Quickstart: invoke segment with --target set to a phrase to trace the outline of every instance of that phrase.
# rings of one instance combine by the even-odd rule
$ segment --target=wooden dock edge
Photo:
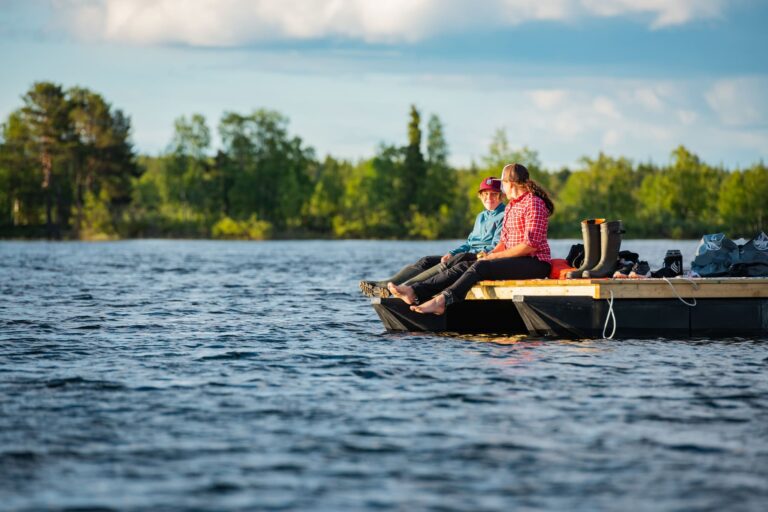
[[[504,299],[511,299],[522,296],[584,296],[596,299],[633,299],[708,298],[768,298],[768,278],[679,278],[661,279],[649,278],[647,279],[582,279],[560,280],[546,279],[494,281],[482,281],[473,287],[467,295],[467,300]]]

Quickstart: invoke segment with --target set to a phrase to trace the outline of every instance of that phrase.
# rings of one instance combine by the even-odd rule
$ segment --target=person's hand
[[[444,263],[452,257],[452,256],[449,252],[441,257],[441,263]]]
[[[485,251],[481,251],[476,254],[476,258],[479,260],[479,259],[483,259],[487,257],[487,253]]]

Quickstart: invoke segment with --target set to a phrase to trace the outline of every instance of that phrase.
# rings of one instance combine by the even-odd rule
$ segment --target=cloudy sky
[[[768,1],[762,0],[14,0],[0,0],[0,117],[21,106],[20,97],[34,81],[45,80],[91,88],[131,116],[137,150],[156,154],[168,145],[175,117],[202,112],[214,128],[223,111],[249,112],[257,108],[276,109],[291,119],[290,129],[323,155],[353,158],[371,156],[380,142],[403,143],[409,105],[415,103],[425,116],[435,112],[444,122],[454,164],[465,165],[483,155],[496,128],[506,128],[512,146],[536,148],[546,166],[558,167],[601,152],[666,163],[673,148],[682,143],[709,162],[734,167],[754,163],[768,155]]]

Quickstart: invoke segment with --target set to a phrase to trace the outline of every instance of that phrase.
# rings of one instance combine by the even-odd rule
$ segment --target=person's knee
[[[422,268],[427,268],[433,266],[433,257],[429,256],[425,256],[418,260],[415,265]]]
[[[460,262],[448,268],[445,272],[458,277],[471,270],[472,266],[471,262]]]
[[[479,260],[469,269],[477,275],[480,280],[491,279],[493,274],[492,270],[494,266],[493,262],[489,260]]]

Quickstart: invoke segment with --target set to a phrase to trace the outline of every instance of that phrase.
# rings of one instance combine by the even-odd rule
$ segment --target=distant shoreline
[[[6,237],[0,238],[0,242],[56,242],[67,243],[71,242],[100,243],[137,241],[200,241],[223,242],[274,242],[297,241],[351,241],[388,242],[459,242],[463,239],[450,238],[440,239],[415,239],[393,238],[343,238],[321,237],[294,237],[259,239],[216,238],[168,237],[145,237],[98,239],[71,239],[21,238]],[[683,237],[679,238],[659,237],[633,237],[622,239],[626,243],[634,240],[653,241],[696,241],[700,239]],[[579,242],[583,239],[575,237],[565,237],[549,238],[550,241],[570,241]],[[743,237],[734,237],[738,239]]]

